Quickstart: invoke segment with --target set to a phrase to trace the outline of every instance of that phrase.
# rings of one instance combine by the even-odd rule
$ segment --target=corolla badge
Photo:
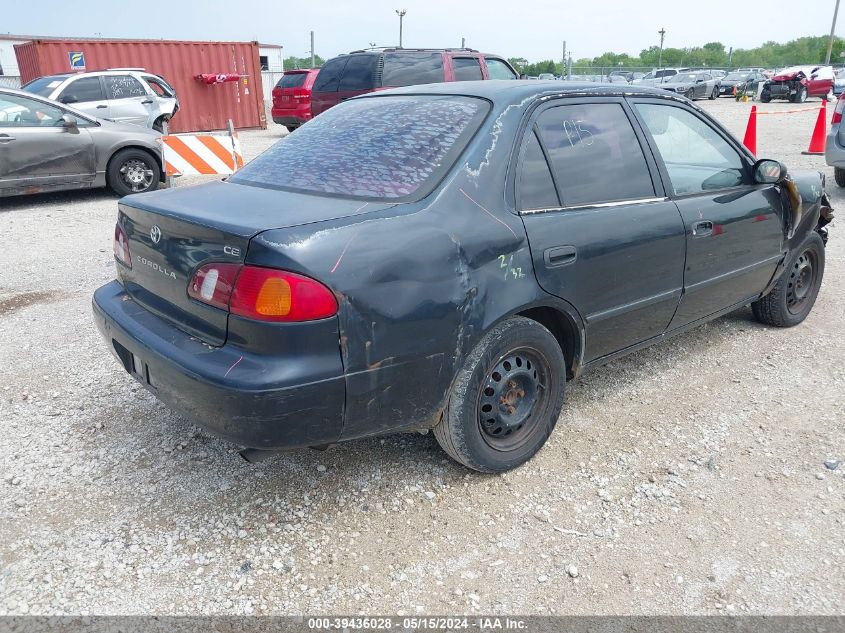
[[[153,244],[158,244],[161,238],[161,230],[156,224],[150,230],[150,236]]]

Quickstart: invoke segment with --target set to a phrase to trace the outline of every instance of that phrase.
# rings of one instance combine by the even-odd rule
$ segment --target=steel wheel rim
[[[476,407],[477,422],[483,439],[493,450],[508,451],[519,448],[529,440],[542,419],[542,413],[548,403],[549,364],[540,351],[529,347],[518,347],[502,355],[485,376],[480,390]]]
[[[816,284],[818,264],[815,252],[809,249],[799,255],[789,273],[786,298],[788,311],[792,314],[800,314],[805,308]]]
[[[128,188],[133,192],[143,192],[151,186],[153,179],[153,171],[150,165],[140,159],[132,158],[125,161],[121,166],[119,171],[121,179]]]

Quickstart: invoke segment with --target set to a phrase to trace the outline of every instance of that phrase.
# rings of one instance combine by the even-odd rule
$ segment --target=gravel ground
[[[242,461],[232,446],[211,436],[166,409],[124,373],[94,329],[89,305],[93,289],[113,278],[112,235],[117,201],[106,192],[43,195],[0,202],[0,232],[8,245],[0,254],[0,568],[0,614],[250,614],[331,613],[712,614],[716,613],[825,614],[845,613],[845,464],[830,470],[825,460],[845,460],[845,309],[845,249],[840,227],[832,226],[825,280],[814,311],[802,326],[783,331],[757,325],[748,308],[585,375],[569,388],[566,406],[551,441],[531,463],[501,477],[472,474],[448,460],[431,436],[405,435],[349,443],[323,453],[301,449],[252,466]],[[780,158],[791,168],[825,169],[834,206],[845,210],[845,198],[820,156],[804,156],[816,112],[759,117],[759,155]],[[726,100],[698,102],[741,138],[750,107]],[[279,126],[241,134],[247,159],[281,136]],[[790,104],[759,105],[761,111],[789,110]]]

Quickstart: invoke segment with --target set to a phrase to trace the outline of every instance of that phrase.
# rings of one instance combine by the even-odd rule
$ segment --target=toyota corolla
[[[167,404],[218,435],[255,452],[318,446],[387,433],[431,429],[447,453],[470,468],[487,472],[505,471],[526,461],[542,447],[557,423],[567,382],[585,370],[750,304],[761,323],[795,326],[809,315],[822,281],[830,209],[819,172],[789,175],[779,161],[757,160],[709,116],[688,101],[662,90],[615,85],[485,81],[410,87],[354,98],[324,113],[274,145],[226,181],[131,196],[121,200],[114,238],[117,279],[94,293],[94,314],[108,346],[128,373]]]

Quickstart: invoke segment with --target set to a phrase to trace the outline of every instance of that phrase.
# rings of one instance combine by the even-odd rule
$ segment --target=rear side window
[[[140,82],[132,76],[126,75],[105,75],[105,80],[108,99],[114,100],[135,97],[141,97],[146,95],[146,91]]]
[[[479,59],[470,57],[457,57],[452,59],[455,81],[479,80],[483,79]]]
[[[312,193],[370,199],[394,199],[427,194],[454,163],[480,125],[489,108],[487,102],[476,98],[447,96],[403,96],[358,99],[345,102],[321,114],[296,132],[282,139],[231,177],[231,182]]]
[[[278,82],[277,87],[282,88],[294,88],[301,87],[305,82],[307,75],[304,71],[300,73],[285,74]]]
[[[83,77],[72,82],[64,88],[58,98],[59,101],[70,104],[77,103],[81,103],[105,100],[106,99],[99,76],[93,77]]]
[[[519,173],[519,194],[521,210],[536,209],[545,209],[558,207],[559,203],[549,166],[535,133],[531,132],[522,161]]]
[[[442,54],[437,52],[428,53],[424,52],[395,52],[385,53],[382,86],[393,87],[442,82],[445,80]]]
[[[324,64],[320,70],[314,83],[312,91],[316,92],[337,92],[341,74],[350,57],[341,57],[329,61]]]
[[[655,194],[648,167],[639,142],[622,106],[616,103],[559,105],[544,111],[537,120],[541,138],[549,154],[564,206],[580,206],[599,203],[651,197]]]
[[[499,59],[493,58],[486,58],[486,64],[487,66],[489,79],[494,80],[506,80],[517,79],[517,75],[511,70],[506,63]]]
[[[339,91],[373,90],[373,77],[377,55],[355,55],[350,58],[346,66],[339,84]]]

